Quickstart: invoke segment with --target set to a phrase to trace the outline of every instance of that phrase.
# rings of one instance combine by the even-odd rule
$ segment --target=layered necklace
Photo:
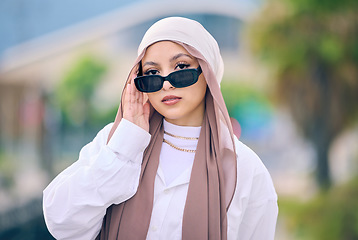
[[[173,148],[180,151],[191,153],[195,153],[197,151],[195,150],[181,148],[168,141],[165,139],[163,139],[163,142],[167,144]],[[169,133],[165,131],[164,132],[164,133],[172,137],[185,140],[197,140],[200,138],[196,137],[189,137],[179,136]]]

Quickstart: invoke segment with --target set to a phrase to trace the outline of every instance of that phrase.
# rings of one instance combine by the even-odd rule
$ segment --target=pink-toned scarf
[[[206,97],[206,108],[193,165],[184,211],[182,230],[182,239],[227,239],[227,211],[233,196],[236,184],[236,159],[232,129],[226,107],[219,86],[223,72],[223,63],[217,43],[211,35],[197,22],[189,19],[177,17],[172,17],[158,21],[147,31],[138,50],[138,57],[130,75],[136,71],[139,63],[145,53],[145,49],[155,42],[167,40],[175,42],[181,45],[192,55],[198,59],[208,86]],[[144,153],[139,184],[137,192],[132,198],[118,205],[113,205],[108,208],[99,234],[96,239],[121,239],[125,240],[138,239],[146,239],[152,212],[154,193],[154,183],[159,163],[159,159],[163,138],[163,128],[162,124],[163,118],[159,113],[152,109],[153,113],[150,118],[150,128],[151,140]],[[118,111],[115,122],[108,137],[110,139],[122,118],[122,103]]]

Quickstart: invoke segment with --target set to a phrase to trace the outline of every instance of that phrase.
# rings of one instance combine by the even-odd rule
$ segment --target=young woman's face
[[[162,89],[156,92],[151,93],[147,93],[150,103],[160,114],[164,116],[167,121],[174,124],[184,126],[201,126],[205,109],[205,96],[207,85],[203,74],[200,74],[198,81],[194,84],[184,88],[174,88],[168,81],[164,81]],[[191,55],[180,45],[170,41],[161,41],[152,45],[147,49],[142,61],[143,76],[152,74],[166,76],[175,71],[183,69],[198,68],[199,64],[196,58]]]

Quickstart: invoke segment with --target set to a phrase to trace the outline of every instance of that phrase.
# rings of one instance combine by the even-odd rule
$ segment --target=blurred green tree
[[[357,118],[358,110],[358,0],[344,0],[340,1],[330,0],[323,1],[315,0],[268,0],[262,12],[249,28],[249,37],[253,49],[273,71],[276,82],[277,96],[281,103],[286,103],[302,133],[314,144],[317,154],[317,180],[322,190],[331,186],[330,172],[328,160],[328,151],[335,137]]]
[[[257,138],[263,137],[271,121],[271,117],[272,107],[266,92],[261,91],[249,84],[243,82],[239,82],[232,79],[223,79],[220,87],[230,116],[231,117],[237,120],[240,125],[240,137],[246,140],[253,140]]]
[[[100,82],[104,73],[106,72],[106,67],[104,63],[89,55],[81,57],[69,70],[65,75],[63,79],[58,86],[56,90],[55,97],[61,111],[65,125],[81,126],[85,128],[89,127],[90,118],[93,114],[94,109],[91,104],[91,101],[96,88]]]
[[[294,199],[281,198],[279,203],[281,212],[287,226],[294,235],[296,239],[314,240],[318,239],[331,240],[353,240],[358,239],[358,201],[356,200],[358,196],[358,178],[354,177],[353,179],[343,184],[332,187],[329,191],[324,192],[317,195],[308,201],[302,202],[296,198]]]

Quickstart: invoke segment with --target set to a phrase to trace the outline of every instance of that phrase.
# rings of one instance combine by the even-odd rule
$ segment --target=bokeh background
[[[135,59],[137,46],[146,29],[158,19],[169,16],[184,16],[200,21],[219,42],[225,64],[225,73],[221,88],[237,135],[259,155],[271,174],[278,194],[280,210],[276,240],[316,239],[349,240],[358,239],[358,93],[358,0],[325,1],[311,0],[201,0],[191,1],[131,0],[61,0],[1,0],[0,7],[0,239],[53,239],[46,229],[42,212],[42,191],[57,174],[76,160],[81,147],[90,141],[102,127],[114,120],[124,82]]]

